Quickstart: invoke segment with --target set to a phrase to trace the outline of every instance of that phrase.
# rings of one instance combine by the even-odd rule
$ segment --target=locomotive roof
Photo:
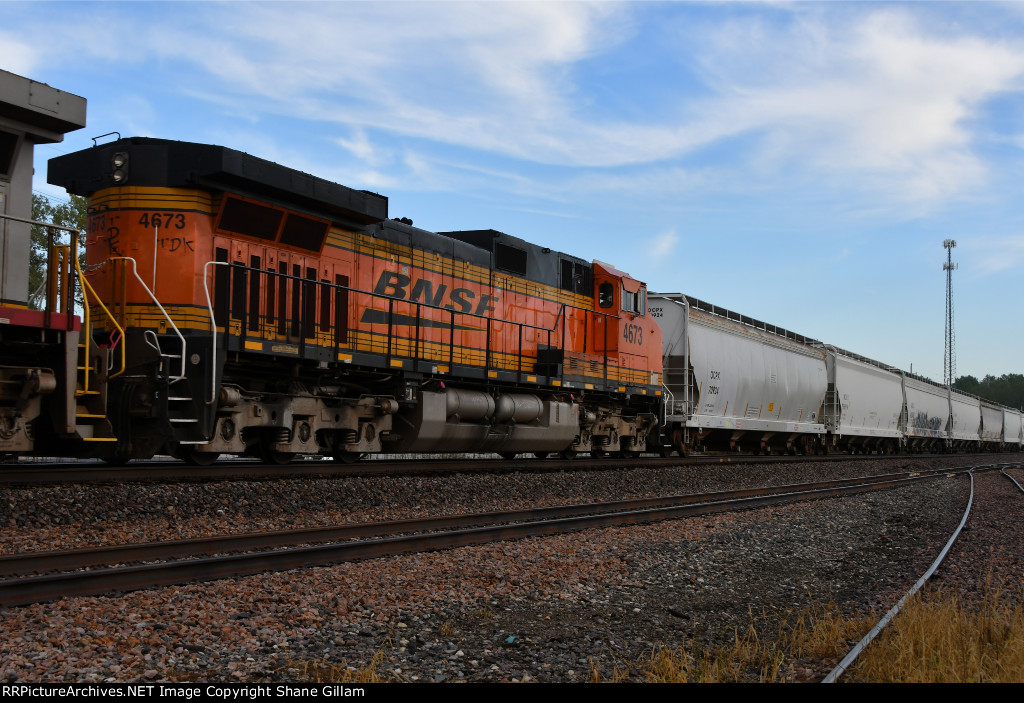
[[[269,198],[363,226],[387,219],[387,198],[371,192],[354,189],[223,146],[141,137],[130,137],[51,159],[48,170],[48,183],[63,187],[73,194],[85,195],[114,186],[111,161],[116,153],[128,154],[127,179],[116,185],[154,187],[205,187],[258,197]]]

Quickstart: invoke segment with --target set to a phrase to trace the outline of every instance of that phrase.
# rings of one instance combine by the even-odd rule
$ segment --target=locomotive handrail
[[[496,322],[516,325],[548,332],[557,332],[560,317],[565,309],[574,309],[612,319],[622,319],[619,315],[612,314],[560,302],[560,311],[556,316],[554,324],[550,328],[502,318],[496,318],[481,314],[470,312],[450,310],[444,307],[413,300],[409,300],[367,290],[321,281],[317,281],[292,274],[271,271],[252,267],[238,262],[218,261],[210,261],[206,264],[221,265],[284,279],[305,283],[315,282],[320,286],[328,287],[335,290],[341,290],[405,304],[425,307],[429,309]],[[208,278],[208,273],[204,268],[204,286]],[[208,303],[212,304],[207,291]]]
[[[210,314],[212,341],[212,363],[213,367],[211,370],[211,397],[203,402],[206,405],[211,405],[215,403],[217,398],[217,376],[216,371],[217,347],[217,328],[213,304],[209,294],[208,277],[209,267],[212,265],[219,265],[230,266],[229,262],[207,261],[204,266],[204,291],[206,296],[208,309]]]
[[[92,332],[90,320],[91,319],[89,293],[95,300],[95,304],[99,306],[107,316],[119,333],[118,340],[115,346],[120,346],[121,367],[115,374],[109,374],[110,369],[108,365],[108,378],[114,378],[124,373],[126,366],[125,345],[121,343],[124,337],[124,331],[114,316],[104,304],[81,270],[79,258],[76,254],[73,258],[77,275],[82,285],[83,297],[83,308],[84,326],[88,338],[84,344],[85,352],[84,366],[87,370],[90,366],[89,361],[89,352]],[[89,391],[88,379],[90,374],[86,373],[83,391]]]
[[[222,303],[215,303],[210,291],[210,266],[224,266],[231,270],[237,269],[248,275],[260,275],[283,281],[292,281],[294,286],[303,286],[312,283],[321,288],[355,294],[388,301],[387,311],[388,339],[385,354],[389,361],[394,349],[391,331],[394,324],[396,303],[415,306],[416,354],[418,358],[420,347],[420,334],[423,308],[445,314],[451,319],[448,344],[448,361],[450,367],[454,361],[454,342],[455,316],[486,320],[488,333],[494,323],[514,325],[519,329],[518,372],[522,374],[522,332],[524,328],[546,333],[550,347],[552,333],[557,333],[560,324],[562,328],[561,348],[564,349],[567,332],[567,310],[573,309],[609,320],[619,320],[620,315],[558,302],[559,308],[552,326],[548,327],[465,311],[452,310],[441,306],[417,300],[410,300],[328,281],[318,281],[303,276],[249,266],[241,262],[219,261],[209,261],[204,264],[203,281],[212,334],[212,352],[216,358],[218,342],[216,333],[220,327],[217,318],[217,310]],[[245,337],[247,325],[243,318],[249,314],[248,308],[249,304],[243,297],[244,310],[236,311],[230,302],[226,311],[230,317],[242,316],[241,333]],[[209,406],[216,402],[216,373],[211,379],[211,394],[205,401]],[[604,377],[609,376],[607,338],[603,355]],[[491,360],[490,347],[488,343],[483,366],[488,369]],[[299,333],[302,338],[300,345],[304,344],[308,331],[303,327]],[[224,320],[223,329],[230,334],[231,325],[229,320]],[[280,290],[286,290],[283,282]],[[606,328],[605,337],[609,334]]]
[[[46,324],[50,325],[50,314],[56,311],[56,283],[52,276],[53,268],[53,254],[56,247],[70,247],[70,245],[55,245],[53,240],[54,230],[58,230],[74,234],[70,239],[77,245],[77,236],[82,232],[76,228],[0,213],[0,220],[7,220],[46,228],[48,237],[47,254],[47,260],[48,280],[44,280],[43,285],[47,285],[47,301],[44,309]],[[67,315],[67,329],[72,329],[73,304],[73,295],[68,295],[63,313]],[[75,246],[75,257],[77,260],[77,246]]]
[[[185,378],[186,374],[186,355],[187,342],[182,334],[153,292],[144,282],[139,275],[137,269],[137,264],[134,258],[130,257],[110,257],[107,261],[127,261],[132,263],[132,272],[138,282],[146,292],[168,322],[175,333],[181,342],[181,373],[177,376],[169,377],[169,381],[173,383]]]
[[[5,219],[27,224],[60,230],[78,235],[81,231],[76,228],[58,225],[50,223],[28,219],[0,213],[0,219]]]

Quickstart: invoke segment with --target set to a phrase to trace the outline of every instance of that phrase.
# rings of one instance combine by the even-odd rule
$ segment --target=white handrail
[[[137,270],[137,264],[134,258],[130,257],[111,257],[109,261],[123,260],[131,262],[132,266],[132,272],[138,282],[146,292],[165,318],[181,342],[181,371],[180,375],[170,378],[170,382],[176,382],[182,380],[186,375],[186,351],[187,343],[180,331],[154,294],[141,278]]]
[[[211,373],[211,395],[209,399],[205,400],[205,405],[211,405],[215,403],[217,398],[217,375],[215,371],[217,356],[217,329],[214,310],[210,294],[208,283],[209,277],[208,273],[210,265],[217,265],[230,266],[229,262],[208,261],[204,266],[204,276],[203,280],[206,299],[210,316],[212,340],[212,361],[214,372]]]

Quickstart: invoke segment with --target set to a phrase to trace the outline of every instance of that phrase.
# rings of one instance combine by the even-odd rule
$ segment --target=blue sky
[[[682,292],[939,380],[943,371],[945,288],[943,239],[957,239],[954,276],[958,375],[1022,373],[1024,283],[1024,3],[520,3],[291,3],[4,3],[0,7],[0,67],[88,98],[88,126],[59,145],[38,149],[36,189],[45,193],[45,159],[92,145],[90,138],[107,132],[221,144],[390,198],[390,213],[432,230],[492,228],[629,271],[654,290]]]

